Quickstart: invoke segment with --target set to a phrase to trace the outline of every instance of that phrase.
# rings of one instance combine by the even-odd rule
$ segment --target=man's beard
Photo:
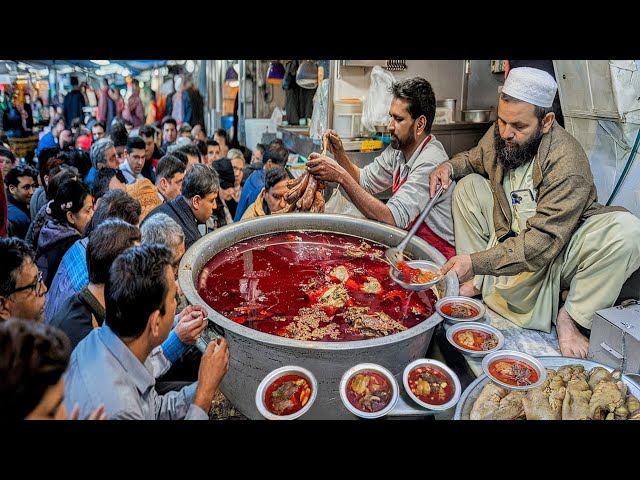
[[[408,138],[407,137],[405,141],[401,141],[397,136],[391,135],[391,146],[396,150],[401,150],[409,144],[413,143],[415,141],[415,137],[411,131]]]
[[[512,170],[531,161],[535,156],[537,152],[543,136],[542,127],[541,125],[536,132],[524,144],[520,145],[516,143],[509,145],[502,139],[498,128],[494,128],[494,145],[498,160],[502,165],[505,170]]]

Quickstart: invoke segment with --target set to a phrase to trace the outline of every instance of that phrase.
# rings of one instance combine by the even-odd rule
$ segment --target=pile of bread
[[[539,420],[577,420],[582,419],[605,420],[640,420],[640,401],[628,391],[628,387],[621,379],[621,371],[610,372],[602,367],[595,367],[587,373],[583,365],[576,364],[563,366],[556,370],[547,368],[547,378],[540,386],[525,391],[508,390],[490,382],[485,385],[471,409],[470,420],[509,420],[516,419]]]

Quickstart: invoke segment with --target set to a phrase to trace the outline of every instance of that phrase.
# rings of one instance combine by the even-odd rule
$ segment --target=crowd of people
[[[70,418],[206,419],[212,398],[228,367],[230,351],[221,336],[201,354],[194,345],[207,324],[206,311],[202,305],[189,305],[176,279],[180,258],[197,240],[225,225],[286,210],[289,175],[284,167],[290,154],[279,139],[251,150],[230,141],[222,128],[209,137],[201,122],[191,127],[182,113],[153,123],[136,99],[135,83],[133,99],[124,106],[127,112],[107,123],[97,118],[88,127],[62,116],[51,120],[51,130],[39,141],[36,167],[18,164],[5,138],[0,151],[4,189],[0,198],[0,401],[0,415],[9,418],[65,418],[70,411]],[[557,122],[552,106],[558,87],[552,76],[538,68],[511,68],[498,102],[498,119],[475,148],[450,158],[431,130],[436,108],[435,94],[428,80],[417,77],[393,83],[389,108],[391,144],[369,165],[360,169],[350,159],[337,132],[328,129],[323,140],[331,157],[313,152],[307,162],[308,171],[319,181],[335,182],[361,216],[409,230],[439,186],[445,190],[417,234],[438,249],[447,260],[440,272],[456,272],[462,296],[481,296],[488,306],[521,327],[547,331],[556,323],[561,354],[585,358],[592,313],[614,304],[624,282],[640,267],[640,220],[623,208],[599,205],[587,156],[578,142]],[[373,195],[391,187],[393,196],[384,204]],[[328,211],[342,212],[328,202]]]

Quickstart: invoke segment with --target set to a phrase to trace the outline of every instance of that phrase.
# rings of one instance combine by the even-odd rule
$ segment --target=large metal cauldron
[[[389,369],[401,385],[403,369],[413,360],[424,356],[432,336],[434,328],[443,319],[436,312],[420,324],[408,330],[390,336],[367,340],[342,342],[318,342],[294,340],[264,333],[240,325],[219,314],[205,303],[196,290],[198,275],[202,268],[215,254],[237,243],[259,235],[295,230],[344,233],[389,246],[396,246],[407,232],[378,222],[340,215],[326,214],[318,215],[300,213],[267,216],[229,225],[198,240],[185,254],[180,264],[179,281],[189,302],[205,306],[211,319],[222,329],[229,344],[230,356],[230,367],[221,385],[221,390],[227,399],[246,416],[252,419],[263,419],[255,405],[255,394],[261,380],[271,371],[285,365],[298,365],[309,369],[316,376],[319,385],[317,398],[312,408],[301,419],[356,419],[340,401],[339,386],[343,373],[356,364],[364,362],[378,363]],[[446,261],[443,255],[425,241],[415,237],[404,250],[411,258],[430,259],[441,265]],[[454,272],[437,284],[441,294],[458,295],[458,282]]]

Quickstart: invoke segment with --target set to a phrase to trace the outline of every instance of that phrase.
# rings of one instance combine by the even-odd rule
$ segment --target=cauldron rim
[[[180,263],[178,276],[183,292],[190,303],[202,305],[209,312],[209,318],[217,325],[223,329],[264,344],[304,350],[328,351],[368,349],[372,347],[399,342],[418,335],[435,326],[444,319],[434,309],[434,313],[419,324],[402,332],[387,336],[363,340],[330,342],[324,341],[307,341],[287,338],[258,331],[236,323],[220,314],[204,301],[195,287],[196,280],[202,267],[215,255],[236,243],[245,241],[258,236],[284,232],[321,232],[342,234],[356,237],[386,245],[397,245],[405,235],[406,231],[380,222],[343,215],[331,214],[290,213],[267,216],[245,220],[228,225],[212,232],[197,240],[185,253]],[[430,259],[441,265],[445,264],[446,258],[431,245],[418,237],[413,237],[404,251],[411,253],[416,250],[426,252]],[[458,294],[458,280],[454,272],[450,272],[445,276],[446,296]],[[362,233],[367,229],[387,236],[387,242],[373,239]],[[222,247],[212,248],[211,243],[220,243]],[[349,227],[344,229],[335,230],[340,227]]]

